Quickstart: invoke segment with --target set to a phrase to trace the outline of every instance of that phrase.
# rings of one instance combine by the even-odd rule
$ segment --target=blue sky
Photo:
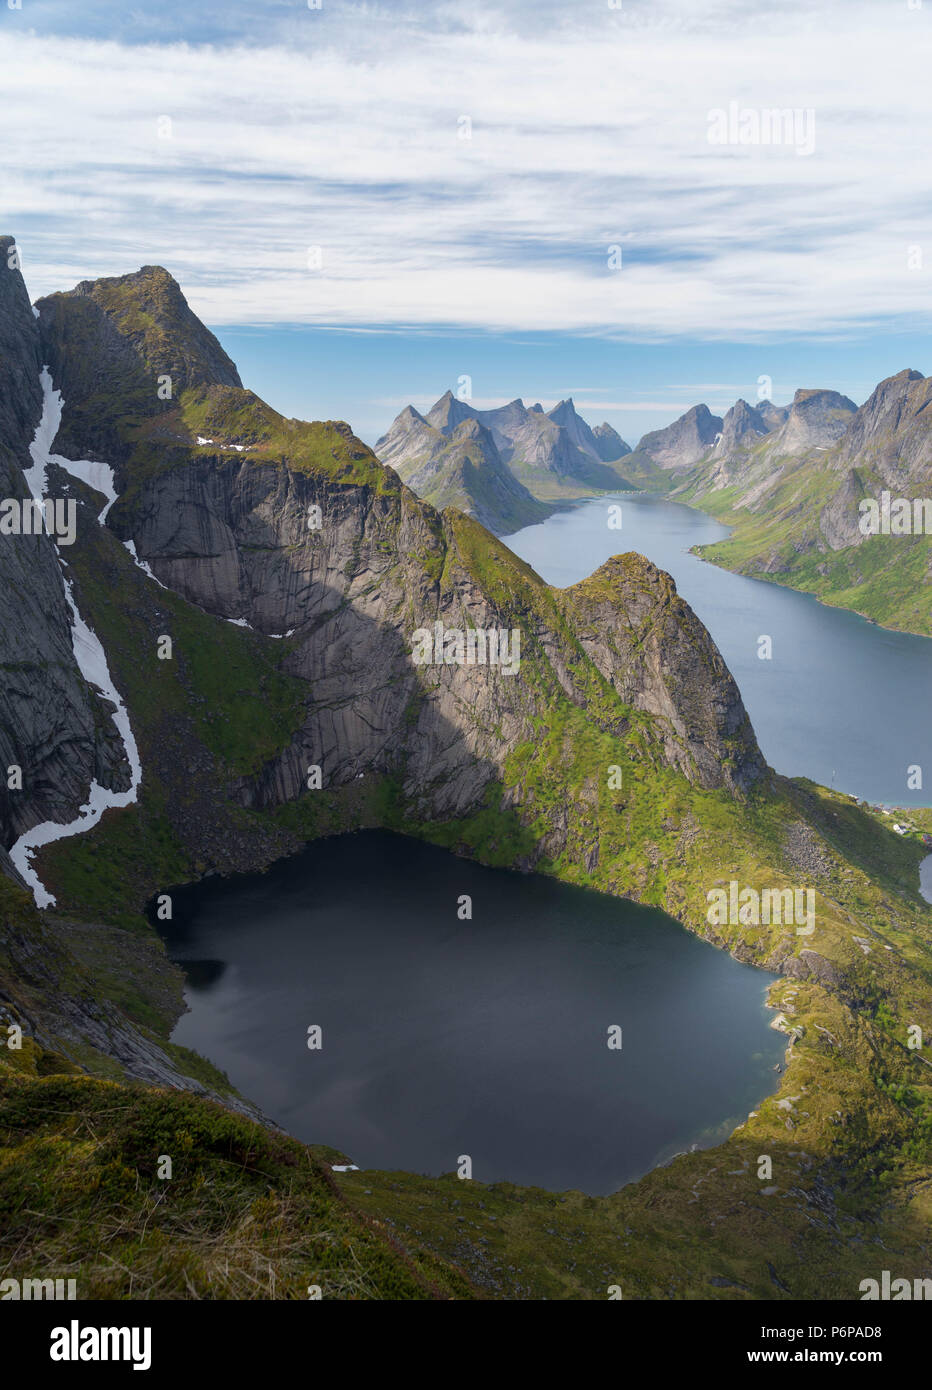
[[[719,412],[769,375],[778,402],[799,386],[833,386],[862,401],[878,379],[907,365],[927,371],[932,239],[925,134],[929,127],[932,3],[912,9],[906,0],[787,0],[778,7],[749,0],[613,0],[391,5],[283,0],[139,4],[23,0],[21,9],[0,8],[0,92],[10,131],[2,166],[3,227],[18,237],[33,295],[159,262],[176,274],[194,308],[220,335],[250,385],[287,414],[347,419],[371,443],[407,401],[425,407],[465,375],[480,406],[522,397],[549,405],[569,394],[590,421],[608,419],[630,443],[701,399]]]

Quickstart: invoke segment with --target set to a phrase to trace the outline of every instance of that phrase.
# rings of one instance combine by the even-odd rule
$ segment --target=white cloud
[[[295,323],[570,331],[618,335],[759,339],[774,334],[847,333],[881,322],[916,327],[928,322],[923,292],[932,268],[932,234],[925,249],[926,271],[907,270],[907,250],[928,234],[929,168],[917,153],[929,115],[927,12],[878,4],[770,7],[725,3],[691,9],[684,1],[575,13],[572,5],[507,13],[441,6],[427,20],[358,7],[327,23],[325,44],[282,42],[279,30],[257,20],[253,41],[221,46],[68,39],[6,30],[0,89],[8,124],[3,181],[4,226],[22,239],[30,287],[37,294],[158,260],[180,278],[194,309],[213,324]],[[815,151],[801,158],[792,149],[709,145],[708,112],[734,100],[743,108],[796,107],[815,110]],[[607,269],[611,244],[622,246],[622,270]],[[457,139],[458,118],[472,119],[472,140]],[[322,270],[307,269],[312,246],[322,248]],[[159,137],[159,117],[171,118],[170,136]]]

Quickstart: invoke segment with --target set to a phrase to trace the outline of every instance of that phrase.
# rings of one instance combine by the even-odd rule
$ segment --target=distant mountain
[[[592,430],[593,439],[600,458],[605,462],[609,463],[614,462],[632,452],[631,448],[627,444],[610,424],[603,422]]]
[[[431,423],[410,406],[400,413],[388,433],[375,445],[383,462],[394,468],[416,493],[440,511],[451,505],[471,516],[496,533],[505,535],[544,519],[553,509],[533,497],[502,461],[491,432],[473,415],[461,412],[452,397],[439,403],[430,414],[443,425]]]
[[[717,456],[728,456],[737,448],[742,447],[747,443],[756,442],[773,428],[759,411],[740,398],[724,417],[721,430],[714,445],[714,451]]]
[[[539,402],[529,408],[519,399],[492,410],[479,410],[447,391],[424,417],[412,406],[405,407],[375,447],[378,457],[397,472],[422,497],[439,507],[454,504],[499,534],[507,534],[548,514],[543,502],[630,487],[628,479],[611,465],[632,451],[611,426],[604,424],[593,430],[577,412],[571,398],[563,401],[546,413]]]
[[[670,425],[644,435],[625,466],[630,475],[643,484],[676,494],[687,493],[690,501],[726,486],[740,486],[759,495],[773,487],[790,460],[829,449],[846,433],[858,408],[850,399],[831,389],[800,389],[789,406],[775,406],[768,400],[752,405],[740,398],[721,418],[712,414],[705,403],[694,406]]]
[[[911,368],[882,381],[860,409],[845,395],[831,389],[799,389],[789,407],[739,400],[726,414],[713,444],[707,443],[714,418],[700,405],[665,429],[644,437],[628,464],[630,470],[649,462],[659,469],[646,483],[714,514],[734,528],[730,538],[702,550],[706,557],[743,573],[775,579],[853,609],[892,627],[932,634],[932,538],[921,531],[872,535],[862,530],[862,502],[880,502],[881,494],[913,500],[932,496],[932,380]]]
[[[657,467],[667,470],[677,470],[689,467],[705,456],[714,444],[723,427],[723,419],[712,415],[705,403],[693,407],[671,425],[643,436],[638,446],[637,453],[646,455]]]
[[[839,440],[849,427],[858,408],[854,402],[836,391],[820,389],[816,390],[797,390],[784,422],[774,434],[773,450],[782,455],[801,455],[812,449],[826,449]]]
[[[929,481],[932,470],[932,412],[929,407],[932,396],[932,379],[913,369],[906,369],[881,382],[853,418],[839,446],[838,457],[839,466],[867,464],[876,469],[888,484],[898,482],[904,469],[912,482]]]

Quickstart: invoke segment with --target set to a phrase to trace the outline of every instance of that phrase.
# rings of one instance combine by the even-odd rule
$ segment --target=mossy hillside
[[[123,490],[111,514],[115,530],[130,535],[135,509],[144,504],[146,489],[155,477],[189,467],[194,460],[206,459],[228,469],[272,467],[318,479],[321,484],[355,485],[377,496],[396,497],[403,486],[393,472],[382,465],[342,422],[305,422],[281,417],[250,391],[217,386],[184,393],[174,409],[153,419],[130,418],[123,431],[127,444],[126,462],[122,471]],[[200,437],[214,442],[197,444]]]
[[[219,379],[228,384],[240,384],[236,368],[215,337],[191,311],[177,281],[161,266],[146,266],[130,274],[83,282],[73,291],[56,294],[40,302],[40,316],[46,305],[70,314],[83,314],[86,330],[94,319],[99,337],[104,329],[110,329],[109,340],[121,337],[150,376],[169,375],[178,386],[197,385]]]
[[[828,549],[817,524],[823,508],[836,493],[842,479],[837,471],[808,457],[787,467],[780,482],[753,511],[740,504],[746,489],[737,486],[709,491],[698,481],[689,484],[678,498],[702,509],[734,529],[727,539],[696,548],[696,553],[724,568],[810,593],[829,605],[847,608],[890,628],[932,636],[932,586],[927,582],[932,555],[932,538],[925,536],[874,536],[837,552]],[[864,496],[878,495],[884,483],[862,468]]]
[[[787,1110],[777,1107],[786,1096],[767,1098],[756,1115],[722,1145],[681,1156],[612,1196],[595,1198],[574,1191],[558,1194],[501,1183],[464,1182],[451,1175],[434,1180],[406,1173],[340,1173],[339,1185],[362,1210],[391,1217],[401,1237],[410,1236],[455,1259],[478,1285],[495,1298],[606,1300],[613,1285],[621,1288],[623,1299],[792,1300],[857,1299],[859,1282],[892,1264],[915,1277],[927,1276],[932,1258],[932,1208],[927,1161],[907,1159],[890,1185],[870,1173],[871,1163],[882,1169],[886,1154],[879,1144],[865,1157],[866,1168],[850,1171],[847,1156],[853,1136],[845,1119],[828,1108],[844,1095],[820,1090],[823,1074],[839,1075],[838,1055],[826,1069],[816,1055]],[[813,1050],[837,1051],[827,1036],[847,1042],[830,1000],[813,1016],[825,1033],[814,1032]],[[910,1111],[883,1105],[874,1119],[907,1148]],[[761,1155],[772,1162],[772,1179],[759,1178]]]
[[[292,1139],[235,1116],[214,1103],[176,1092],[115,1085],[85,1078],[0,1076],[0,1243],[7,1277],[75,1277],[79,1299],[306,1299],[315,1284],[323,1298],[408,1300],[470,1298],[474,1290],[453,1266],[411,1243],[404,1246],[382,1222],[359,1213],[341,1196],[324,1161]],[[171,1179],[157,1176],[162,1155],[172,1158]]]
[[[566,703],[565,677],[569,675],[574,691],[572,705],[608,732],[619,733],[630,727],[635,744],[659,770],[668,766],[663,750],[663,723],[625,704],[585,650],[581,639],[584,633],[604,644],[614,641],[606,614],[619,607],[621,594],[642,594],[649,600],[638,626],[628,612],[618,614],[621,642],[629,641],[636,652],[652,634],[656,625],[673,615],[680,637],[691,638],[696,664],[710,674],[715,655],[705,632],[678,595],[672,580],[635,552],[615,556],[587,579],[562,591],[545,584],[533,569],[472,520],[452,511],[444,514],[452,536],[441,578],[441,590],[456,587],[458,565],[474,580],[497,610],[499,622],[521,631],[521,681],[529,696],[529,719],[533,726],[540,710]],[[748,724],[731,735],[720,737],[718,750],[722,765],[730,769],[750,752]],[[604,620],[592,627],[593,606],[601,606]],[[554,637],[561,671],[554,666]]]

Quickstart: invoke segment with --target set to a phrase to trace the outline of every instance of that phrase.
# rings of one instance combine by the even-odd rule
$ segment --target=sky
[[[519,397],[549,406],[570,395],[589,422],[609,421],[630,443],[702,400],[720,414],[739,396],[788,401],[797,387],[831,386],[862,402],[879,379],[906,366],[932,372],[928,343],[932,242],[927,135],[932,107],[932,0],[741,0],[504,0],[500,3],[355,4],[324,0],[230,0],[226,3],[0,0],[0,97],[6,118],[0,173],[0,231],[15,233],[33,296],[151,264],[164,264],[240,366],[245,382],[289,416],[346,419],[371,444],[406,402],[425,409],[449,387],[483,408]]]

